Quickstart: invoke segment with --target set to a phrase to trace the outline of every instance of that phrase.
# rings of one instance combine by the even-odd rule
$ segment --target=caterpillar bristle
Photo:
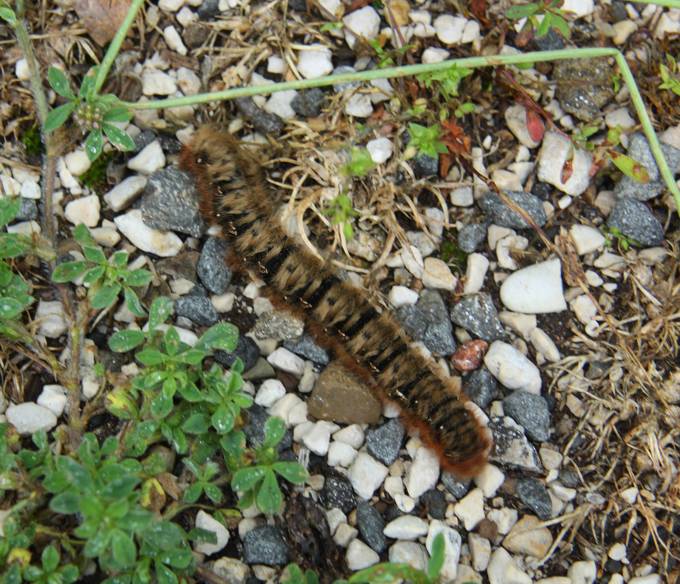
[[[260,168],[242,148],[233,136],[213,126],[203,126],[197,131],[189,145],[184,147],[180,156],[180,166],[194,176],[199,194],[199,206],[202,215],[209,223],[222,226],[223,235],[231,242],[230,265],[253,270],[266,282],[268,294],[275,306],[289,310],[303,318],[319,343],[331,349],[344,366],[367,382],[383,400],[397,403],[407,426],[419,430],[423,442],[438,453],[443,468],[461,477],[472,477],[485,465],[492,443],[490,433],[484,425],[478,412],[462,393],[459,378],[446,376],[434,362],[412,346],[412,341],[388,312],[382,312],[370,302],[367,293],[343,281],[330,265],[312,254],[285,233],[277,218]]]

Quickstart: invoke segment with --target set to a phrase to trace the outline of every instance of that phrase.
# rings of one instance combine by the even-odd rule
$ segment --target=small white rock
[[[612,560],[619,561],[623,560],[627,557],[627,552],[625,544],[621,543],[617,543],[613,545],[608,551],[608,555]]]
[[[67,324],[62,303],[59,301],[47,301],[41,300],[38,304],[34,320],[39,324],[38,333],[48,338],[57,338],[67,331]]]
[[[406,475],[405,484],[407,492],[412,498],[416,499],[429,490],[435,487],[439,476],[440,469],[439,464],[439,460],[436,454],[428,448],[422,446],[417,449],[413,462]]]
[[[303,401],[294,393],[288,393],[269,408],[268,413],[272,416],[279,417],[285,421],[288,426],[290,426],[289,417],[294,408],[298,406]],[[310,424],[309,428],[313,427],[313,423],[307,422]],[[303,423],[299,426],[305,425]]]
[[[597,575],[597,568],[594,561],[590,560],[591,561],[577,561],[569,567],[567,574],[573,584],[593,584]]]
[[[491,556],[487,570],[487,575],[489,580],[489,584],[532,584],[532,578],[524,572],[516,565],[515,561],[509,553],[504,548],[497,548]]]
[[[100,198],[95,194],[73,200],[66,205],[64,212],[66,219],[74,225],[84,224],[88,227],[96,227],[100,219]]]
[[[602,233],[595,228],[586,225],[574,224],[570,229],[570,234],[573,240],[578,254],[583,255],[599,250],[604,246],[606,240]]]
[[[34,220],[30,220],[13,224],[6,227],[8,233],[11,233],[25,235],[30,237],[34,234],[41,234],[41,228],[39,224]]]
[[[352,465],[349,469],[348,477],[356,493],[365,500],[369,500],[375,491],[381,485],[388,473],[388,468],[364,452],[360,452]]]
[[[484,358],[484,363],[489,370],[500,383],[509,389],[520,389],[536,395],[540,394],[541,384],[540,372],[536,366],[525,356],[513,346],[502,341],[494,341],[489,348]]]
[[[148,175],[162,168],[166,164],[166,159],[159,141],[155,140],[143,148],[135,157],[128,161],[128,168],[135,171]]]
[[[184,4],[184,0],[160,0],[158,4],[160,9],[166,12],[177,12]]]
[[[293,374],[299,378],[304,372],[304,360],[287,349],[279,347],[267,357],[267,361],[273,366],[286,372]]]
[[[566,302],[564,297],[561,273],[561,263],[559,259],[554,259],[532,265],[512,273],[503,283],[500,292],[501,302],[512,311],[533,314],[559,312],[566,309]]]
[[[201,85],[201,81],[194,71],[185,67],[180,67],[177,71],[177,84],[181,91],[186,95],[194,95],[200,92]]]
[[[346,100],[344,108],[344,112],[348,115],[360,118],[365,118],[370,117],[373,112],[373,107],[371,99],[368,94],[360,93],[354,93]]]
[[[255,403],[266,408],[268,408],[281,398],[286,394],[286,390],[283,384],[277,379],[266,379],[261,385],[254,399]]]
[[[481,489],[485,497],[489,498],[493,497],[498,489],[503,484],[505,477],[504,473],[497,467],[492,464],[487,464],[474,479],[475,484]]]
[[[332,55],[330,50],[321,44],[314,44],[299,51],[298,58],[297,69],[304,78],[309,79],[321,77],[327,75],[333,71],[333,65],[331,59]]]
[[[620,493],[621,498],[630,505],[634,505],[638,497],[639,491],[636,487],[629,487]]]
[[[119,231],[133,243],[136,247],[145,252],[154,254],[161,257],[171,257],[177,255],[181,249],[183,244],[181,239],[175,234],[169,231],[162,231],[150,228],[143,222],[141,209],[133,209],[125,214],[115,217],[114,221]]]
[[[554,342],[546,332],[539,328],[534,328],[529,335],[529,339],[534,346],[534,347],[547,361],[554,362],[558,362],[561,358],[559,350]]]
[[[418,570],[426,570],[428,562],[428,555],[423,545],[409,541],[398,541],[389,547],[388,556],[389,563],[407,564]]]
[[[489,261],[485,255],[477,253],[471,253],[467,259],[466,278],[464,286],[464,294],[473,294],[479,292],[483,286],[485,277],[489,267]]]
[[[381,137],[369,141],[366,146],[373,162],[377,164],[381,164],[387,161],[392,156],[393,150],[393,146],[392,141],[385,137]]]
[[[350,48],[353,48],[356,43],[358,37],[368,41],[375,39],[378,35],[380,30],[380,16],[373,7],[369,5],[348,14],[342,19],[345,26],[345,38]]]
[[[542,146],[538,156],[538,180],[551,184],[560,190],[572,196],[577,196],[583,193],[590,183],[590,171],[592,164],[592,155],[587,151],[574,147],[569,138],[557,132],[551,131],[545,133]],[[563,168],[567,160],[571,160],[572,171],[567,181],[563,183],[562,176]]]
[[[117,212],[125,208],[137,198],[145,188],[147,182],[147,178],[143,176],[135,175],[126,178],[104,195],[104,199],[112,210]]]
[[[198,20],[198,15],[192,11],[189,7],[183,6],[179,11],[176,16],[177,20],[182,27],[186,27],[191,24]]]
[[[346,560],[347,565],[350,570],[355,571],[361,570],[369,567],[379,562],[380,558],[377,553],[360,540],[354,539],[349,545],[347,549]]]
[[[473,191],[471,186],[463,186],[452,190],[450,194],[450,198],[452,205],[462,207],[468,207],[474,205],[474,200]]]
[[[69,153],[64,156],[64,160],[66,167],[73,176],[79,176],[86,172],[91,167],[91,162],[84,150],[76,150],[76,151]]]
[[[410,245],[403,248],[400,253],[404,266],[412,275],[419,279],[422,278],[424,267],[424,263],[422,255],[418,248],[412,245]]]
[[[318,421],[313,426],[304,436],[302,439],[303,444],[311,451],[320,456],[324,456],[327,454],[329,447],[331,433],[339,428],[336,425],[326,421]]]
[[[217,539],[216,543],[202,542],[195,545],[195,550],[206,555],[211,555],[223,549],[228,543],[230,536],[229,532],[225,526],[203,510],[199,510],[196,516],[195,524],[197,528],[203,529],[214,533]]]
[[[537,319],[535,315],[531,314],[524,314],[508,311],[501,311],[499,314],[499,318],[504,325],[508,326],[521,335],[525,339],[529,340],[530,334],[537,326]]]
[[[429,47],[424,50],[421,56],[422,63],[425,64],[437,63],[446,60],[449,56],[449,51],[445,49],[433,47]]]
[[[458,44],[462,42],[463,36],[467,21],[464,17],[455,17],[448,14],[444,14],[437,17],[433,23],[438,39],[445,44]]]
[[[31,79],[31,73],[29,68],[28,61],[24,58],[20,58],[22,59],[17,60],[15,67],[15,74],[18,79],[22,81],[27,81]]]
[[[473,530],[476,525],[484,518],[484,496],[481,488],[476,488],[472,490],[454,506],[454,513],[464,524],[465,529],[469,531]]]
[[[297,115],[291,105],[298,92],[295,90],[287,90],[274,93],[267,101],[264,107],[265,111],[276,115],[285,120],[292,119]]]
[[[456,578],[458,571],[458,564],[460,557],[462,545],[462,540],[459,533],[441,521],[437,520],[430,521],[426,542],[426,547],[428,552],[432,553],[434,540],[439,533],[444,534],[444,562],[441,573],[441,577],[444,582],[448,582],[452,581]]]
[[[584,324],[588,324],[594,319],[598,312],[597,307],[590,298],[585,294],[581,294],[575,298],[570,302],[570,306],[580,322]]]
[[[468,536],[468,544],[472,560],[472,565],[475,570],[479,572],[483,572],[487,569],[491,555],[491,544],[488,539],[482,537],[474,533],[470,533]]]
[[[59,417],[63,412],[67,403],[66,390],[62,385],[44,385],[42,391],[37,400],[37,404],[48,409],[53,412],[55,416]]]
[[[164,72],[156,69],[146,69],[142,75],[142,91],[144,95],[149,96],[159,95],[164,96],[168,96],[174,94],[177,90],[177,85],[175,81],[171,76]]]
[[[564,11],[572,13],[578,18],[586,16],[593,13],[595,9],[594,0],[565,0],[560,8]]]
[[[411,515],[403,515],[388,523],[384,528],[383,532],[386,536],[394,539],[409,540],[414,540],[425,535],[428,531],[428,523],[418,517]]]
[[[530,134],[527,125],[527,111],[525,106],[516,104],[507,108],[505,112],[505,119],[509,129],[513,133],[520,143],[529,148],[536,148],[541,142],[533,139]]]
[[[333,440],[347,444],[358,450],[362,445],[364,441],[364,433],[361,427],[357,424],[353,424],[338,431],[333,434]]]
[[[388,298],[391,304],[394,308],[398,308],[402,306],[415,304],[419,299],[418,293],[404,286],[397,286],[392,287],[388,295]]]
[[[357,455],[357,451],[351,446],[342,442],[337,441],[333,441],[328,449],[327,458],[329,465],[334,467],[339,466],[347,468],[353,463]]]
[[[11,403],[5,413],[7,420],[17,431],[20,435],[29,435],[39,431],[48,431],[55,427],[57,423],[57,416],[49,409],[32,402],[25,402],[17,405]]]
[[[358,534],[358,530],[351,526],[346,523],[343,523],[338,526],[333,538],[336,544],[341,547],[345,548],[354,540],[355,540]]]
[[[424,260],[424,268],[422,278],[423,283],[427,288],[447,290],[448,291],[455,291],[457,280],[446,263],[438,258],[429,257]]]
[[[36,181],[28,180],[22,183],[20,191],[20,196],[27,199],[38,200],[42,197],[41,196],[40,187]]]
[[[504,507],[503,508],[490,510],[488,514],[488,519],[494,522],[498,528],[498,533],[504,535],[510,532],[512,528],[516,523],[518,518],[518,514],[517,510]]]
[[[113,225],[98,227],[89,230],[94,240],[100,245],[111,248],[116,246],[120,242],[121,237],[116,228],[114,223]]]
[[[174,51],[182,55],[187,55],[187,49],[181,37],[176,29],[173,25],[171,25],[164,28],[163,32],[163,36],[169,48]]]

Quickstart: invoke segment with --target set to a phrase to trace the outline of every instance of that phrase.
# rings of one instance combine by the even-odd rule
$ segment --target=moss
[[[107,166],[115,154],[111,152],[104,153],[95,160],[87,171],[81,175],[80,180],[87,187],[96,192],[105,189],[107,185]]]
[[[39,127],[34,125],[24,132],[21,138],[21,142],[25,145],[26,152],[29,156],[34,157],[40,156],[44,150],[41,139]]]

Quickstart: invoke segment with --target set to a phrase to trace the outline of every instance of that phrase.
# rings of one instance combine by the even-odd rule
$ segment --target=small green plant
[[[377,60],[377,68],[382,69],[395,66],[395,61],[394,57],[404,56],[414,45],[406,44],[390,51],[389,52],[385,50],[378,39],[374,39],[369,41],[370,46],[372,47],[376,54]]]
[[[113,157],[113,152],[106,152],[93,161],[89,169],[79,177],[83,185],[95,191],[98,191],[106,186],[107,174],[107,167]]]
[[[88,135],[84,144],[87,157],[93,161],[99,157],[103,150],[105,136],[116,147],[124,151],[134,150],[134,142],[129,135],[118,127],[115,123],[126,123],[132,118],[132,114],[115,95],[97,95],[95,87],[97,67],[93,68],[83,80],[77,96],[73,91],[67,78],[63,72],[55,67],[50,67],[48,71],[48,81],[51,88],[60,96],[68,100],[64,104],[52,110],[47,117],[44,130],[48,133],[54,131],[65,123],[72,114],[76,121]]]
[[[327,206],[325,213],[330,219],[332,224],[341,226],[345,238],[349,240],[353,237],[354,231],[352,223],[352,219],[359,214],[353,207],[351,198],[347,194],[343,193],[335,197]]]
[[[512,6],[506,12],[507,18],[514,20],[527,19],[520,33],[521,34],[527,34],[533,32],[537,38],[543,37],[552,29],[559,33],[566,38],[570,38],[570,33],[569,24],[565,17],[565,12],[559,8],[563,5],[563,0],[540,0],[542,1],[522,5]]]
[[[471,102],[466,102],[461,104],[454,110],[454,114],[456,118],[461,118],[470,113],[475,112],[476,108],[475,104]]]
[[[97,310],[109,308],[117,299],[122,290],[127,308],[136,316],[144,316],[145,312],[137,295],[133,289],[147,285],[151,279],[151,273],[144,269],[128,270],[129,253],[122,251],[116,251],[108,259],[103,250],[95,241],[85,225],[81,224],[75,228],[73,233],[75,240],[79,243],[84,256],[83,260],[65,262],[58,265],[53,272],[52,281],[58,283],[73,282],[81,278],[84,285],[88,286],[88,298],[92,307]]]
[[[70,584],[78,579],[79,575],[79,569],[73,564],[67,564],[60,567],[60,556],[58,551],[52,544],[43,549],[41,556],[41,566],[30,565],[23,569],[23,576],[26,581],[38,584]]]
[[[27,155],[34,157],[39,156],[43,151],[43,146],[41,140],[39,126],[33,125],[25,131],[21,137],[21,141],[25,146]]]
[[[346,176],[353,177],[363,177],[376,166],[372,159],[370,154],[366,148],[361,148],[353,147],[351,151],[350,160],[342,169],[342,173]]]
[[[662,82],[659,86],[659,89],[669,90],[679,97],[680,95],[680,71],[676,59],[670,55],[666,55],[667,65],[662,63],[659,65],[659,69]]]
[[[428,127],[415,123],[408,124],[408,131],[411,139],[408,145],[414,147],[418,153],[434,158],[438,158],[439,154],[449,152],[446,146],[441,140],[441,128],[438,124]]]
[[[283,497],[277,479],[277,474],[293,484],[302,484],[307,478],[307,472],[298,462],[278,461],[278,445],[285,433],[285,424],[282,419],[275,417],[270,417],[265,424],[265,433],[263,442],[259,447],[255,448],[254,455],[257,464],[240,469],[235,472],[231,481],[231,488],[240,494],[240,506],[246,508],[255,504],[264,513],[269,514],[278,513],[283,503]]]
[[[321,25],[319,31],[323,33],[328,32],[340,30],[343,28],[343,23],[340,21],[336,22],[327,22]]]
[[[625,235],[616,227],[603,226],[602,230],[605,237],[605,247],[612,248],[615,240],[618,241],[619,248],[623,251],[627,251],[632,247],[642,247],[638,241]]]
[[[459,87],[462,79],[472,74],[472,70],[467,68],[459,67],[454,65],[445,70],[421,74],[416,78],[429,89],[435,87],[438,92],[446,102],[459,95]]]

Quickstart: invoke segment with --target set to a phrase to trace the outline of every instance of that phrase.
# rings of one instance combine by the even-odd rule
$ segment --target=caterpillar
[[[448,376],[440,366],[417,349],[389,311],[382,311],[370,299],[366,292],[342,280],[332,265],[317,257],[285,233],[275,213],[264,176],[260,168],[231,134],[212,125],[200,127],[180,154],[179,166],[193,176],[197,187],[200,211],[207,223],[221,226],[223,236],[230,242],[229,263],[237,270],[255,270],[266,284],[268,296],[276,306],[291,310],[302,318],[317,341],[329,348],[342,364],[365,380],[381,399],[397,403],[407,427],[418,429],[423,442],[438,454],[442,468],[462,478],[475,476],[486,462],[492,444],[490,432],[481,421],[483,414],[462,392],[460,378]]]

